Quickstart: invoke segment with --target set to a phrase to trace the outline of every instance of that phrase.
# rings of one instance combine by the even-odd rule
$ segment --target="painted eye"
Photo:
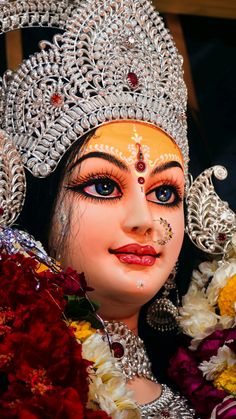
[[[157,199],[162,202],[166,202],[170,201],[173,196],[173,188],[171,188],[168,186],[162,186],[158,188],[157,188],[155,192]]]
[[[179,201],[179,196],[175,187],[170,185],[161,185],[153,190],[149,193],[147,195],[148,201],[164,205],[168,205],[175,204]]]
[[[97,197],[104,197],[112,198],[116,197],[121,196],[121,192],[118,186],[115,182],[110,179],[98,179],[93,181],[93,183],[89,185],[84,187],[84,192],[88,195],[96,196]]]

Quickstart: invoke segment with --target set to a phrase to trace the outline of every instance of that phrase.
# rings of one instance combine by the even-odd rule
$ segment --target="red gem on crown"
[[[62,106],[64,102],[63,96],[59,93],[55,93],[51,95],[50,101],[53,106],[58,107]]]
[[[225,242],[227,239],[227,235],[224,233],[219,233],[217,237],[217,240],[220,242]]]
[[[135,167],[138,172],[144,172],[146,168],[146,165],[144,161],[139,160],[139,161],[135,163]]]
[[[129,72],[127,76],[127,79],[130,87],[132,88],[136,88],[138,86],[139,82],[137,75],[133,72]]]
[[[161,415],[166,418],[169,418],[170,417],[170,413],[166,410],[162,410],[164,411],[161,411]]]
[[[113,352],[115,358],[122,358],[124,354],[124,348],[122,344],[116,341],[111,344],[111,348]]]

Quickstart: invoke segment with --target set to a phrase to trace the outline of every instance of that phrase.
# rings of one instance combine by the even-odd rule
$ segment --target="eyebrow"
[[[80,157],[70,166],[69,171],[72,171],[77,165],[82,163],[85,160],[89,158],[101,158],[111,163],[112,163],[120,169],[127,172],[130,172],[130,170],[127,165],[126,165],[119,159],[110,154],[102,152],[90,152]]]
[[[171,168],[177,167],[181,169],[183,172],[183,169],[180,163],[176,161],[171,161],[164,163],[158,166],[154,169],[153,170],[150,175],[152,178],[155,175],[164,171]]]
[[[112,163],[120,169],[126,172],[130,172],[130,170],[126,164],[125,164],[119,159],[112,155],[108,153],[102,152],[90,152],[80,157],[70,166],[69,171],[71,172],[77,165],[82,163],[85,160],[89,158],[101,158],[111,163]],[[153,170],[150,175],[151,177],[168,169],[176,167],[180,168],[183,172],[183,169],[180,163],[176,161],[171,161],[162,164],[153,169]]]

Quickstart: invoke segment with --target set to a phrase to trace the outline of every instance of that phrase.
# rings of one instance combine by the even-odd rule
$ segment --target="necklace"
[[[151,368],[151,364],[148,357],[143,341],[136,335],[124,324],[120,322],[110,322],[104,321],[105,329],[108,334],[112,351],[116,360],[116,364],[121,368],[127,380],[131,380],[137,377],[143,377],[153,381],[157,382],[152,372]]]
[[[129,329],[126,325],[121,322],[109,322],[105,321],[104,325],[109,338],[109,343],[115,357],[117,366],[121,368],[127,380],[131,380],[138,376],[146,378],[157,383],[157,381],[152,372],[151,365],[143,341]],[[189,408],[188,404],[185,398],[174,392],[167,386],[163,383],[161,396],[153,401],[139,406],[141,414],[141,418],[146,419],[150,419],[154,418],[159,419],[194,419],[195,415],[193,409]]]
[[[193,409],[189,408],[188,404],[185,398],[178,394],[174,392],[166,385],[162,383],[162,392],[161,396],[153,401],[139,406],[141,413],[141,417],[148,419],[154,418],[159,419],[192,419],[196,418],[195,414]]]

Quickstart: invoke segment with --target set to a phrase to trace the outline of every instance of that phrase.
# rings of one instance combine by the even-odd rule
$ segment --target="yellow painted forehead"
[[[101,126],[97,129],[95,134],[90,140],[83,151],[83,155],[93,151],[105,152],[113,155],[123,160],[128,164],[133,164],[137,161],[138,145],[139,143],[143,154],[144,160],[151,167],[155,166],[159,163],[163,163],[174,160],[179,162],[183,167],[183,158],[180,150],[173,140],[161,130],[151,124],[128,120],[130,121],[116,121],[105,124]]]

